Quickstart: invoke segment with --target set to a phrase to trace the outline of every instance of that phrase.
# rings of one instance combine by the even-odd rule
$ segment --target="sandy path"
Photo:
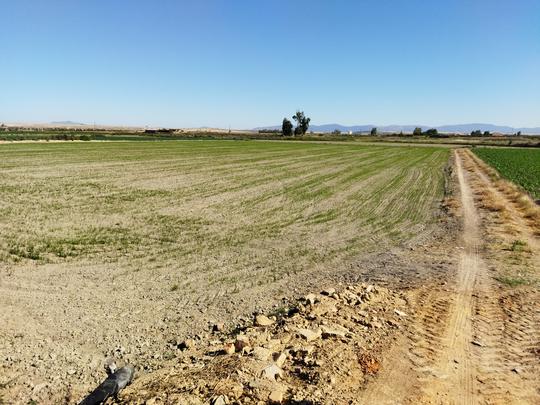
[[[472,404],[477,402],[475,386],[475,379],[476,367],[471,348],[473,337],[472,323],[473,309],[473,293],[476,279],[485,266],[478,249],[480,244],[479,233],[478,216],[470,187],[465,176],[460,156],[456,153],[456,170],[461,193],[461,200],[463,219],[463,232],[461,236],[463,249],[460,254],[455,295],[450,308],[450,314],[446,331],[442,339],[443,347],[433,373],[434,377],[432,381],[427,381],[424,388],[427,402],[444,399],[449,403]]]
[[[494,279],[493,268],[504,265],[504,262],[495,262],[484,255],[486,232],[484,220],[489,221],[477,208],[476,192],[487,189],[498,193],[490,180],[480,170],[467,150],[454,151],[456,177],[459,188],[462,230],[458,240],[456,272],[448,275],[448,282],[439,283],[435,281],[419,289],[410,291],[410,300],[415,311],[412,317],[410,330],[400,337],[384,357],[380,375],[367,387],[362,396],[363,403],[393,404],[397,403],[434,404],[475,404],[479,403],[500,404],[518,404],[539,403],[539,380],[540,360],[534,355],[540,352],[540,306],[536,289],[512,290],[501,288]],[[533,238],[525,222],[520,221],[521,237]],[[520,217],[510,200],[505,201],[512,218]],[[531,239],[532,255],[536,256],[535,245]],[[503,195],[499,192],[496,197],[503,199]]]

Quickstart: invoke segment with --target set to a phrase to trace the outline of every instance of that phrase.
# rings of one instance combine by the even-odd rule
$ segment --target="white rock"
[[[394,309],[394,314],[395,312],[398,316],[402,317],[406,317],[407,315],[406,313],[401,311],[397,309]]]
[[[255,347],[252,353],[254,358],[261,361],[266,361],[271,355],[272,354],[270,350],[262,347]]]
[[[235,344],[231,343],[226,343],[223,348],[223,351],[227,354],[231,354],[235,353]]]
[[[283,367],[287,358],[287,353],[283,352],[279,353],[275,353],[274,357],[274,361],[277,366],[281,368]]]
[[[272,325],[275,322],[264,315],[257,315],[255,319],[255,325],[257,326],[264,327]]]
[[[320,330],[314,331],[309,329],[299,328],[297,331],[298,334],[307,341],[309,342],[317,339],[321,336],[321,332]]]
[[[274,364],[271,364],[263,369],[261,375],[261,376],[266,378],[269,380],[274,381],[278,378],[276,377],[282,378],[283,374],[283,372],[281,368]]]
[[[310,293],[304,297],[304,301],[312,305],[315,304],[316,300],[316,296],[314,294]]]
[[[213,405],[224,405],[228,404],[228,400],[227,396],[223,395],[220,395],[212,400],[211,403]]]
[[[269,396],[269,400],[270,404],[281,404],[283,401],[283,396],[284,398],[283,391],[275,390],[271,392]]]
[[[344,327],[339,325],[334,325],[331,327],[325,326],[321,326],[322,333],[322,337],[324,338],[335,337],[345,337],[350,331]]]
[[[335,288],[328,288],[324,290],[320,293],[327,296],[331,296],[336,293],[336,292]]]

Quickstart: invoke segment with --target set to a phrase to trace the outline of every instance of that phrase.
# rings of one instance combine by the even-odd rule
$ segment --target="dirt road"
[[[470,187],[465,177],[460,156],[456,153],[456,169],[460,189],[463,218],[462,249],[460,255],[454,296],[450,305],[448,324],[441,340],[442,348],[433,371],[433,377],[427,380],[424,387],[426,402],[440,401],[467,404],[477,403],[476,386],[476,366],[472,352],[473,338],[472,321],[474,308],[473,301],[473,294],[477,277],[482,277],[485,269],[485,264],[479,254],[479,234],[478,216]]]
[[[537,240],[519,211],[491,182],[468,151],[459,150],[455,152],[455,172],[459,189],[461,228],[456,255],[458,256],[456,271],[447,284],[433,283],[410,293],[416,310],[409,333],[399,339],[385,357],[381,374],[366,390],[363,399],[366,403],[489,404],[510,403],[521,404],[540,403],[540,335],[539,331],[540,309],[537,289],[528,287],[520,289],[505,288],[494,280],[505,260],[498,251],[502,243],[499,239],[496,249],[486,241],[494,235],[508,235],[501,228],[505,221],[494,220],[492,213],[485,214],[477,208],[483,203],[478,196],[488,190],[493,194],[488,197],[499,199],[506,210],[494,217],[512,218],[518,232],[515,236],[527,241],[528,250],[526,258],[521,257],[521,267],[529,266],[532,272],[538,272]]]

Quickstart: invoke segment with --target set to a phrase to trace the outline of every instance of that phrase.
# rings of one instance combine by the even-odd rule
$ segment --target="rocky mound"
[[[331,287],[318,294],[309,294],[291,306],[278,308],[271,314],[256,314],[252,320],[241,322],[232,329],[227,331],[224,324],[214,324],[210,333],[179,342],[170,342],[180,353],[179,360],[161,370],[141,376],[116,399],[114,403],[147,404],[260,404],[273,403],[306,404],[355,403],[367,380],[379,372],[381,351],[407,320],[407,301],[401,293],[370,285],[362,284],[348,287],[338,292]]]

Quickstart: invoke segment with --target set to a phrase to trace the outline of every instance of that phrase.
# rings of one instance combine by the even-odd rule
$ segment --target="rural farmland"
[[[540,1],[247,1],[29,1],[2,1],[0,32],[2,47],[0,111],[0,405],[540,405],[540,73],[539,41]]]
[[[99,358],[126,350],[125,357],[138,367],[162,362],[152,357],[163,350],[167,341],[203,330],[210,321],[223,320],[279,302],[280,297],[294,296],[327,277],[335,279],[349,271],[347,265],[354,260],[424,240],[436,229],[440,203],[444,193],[444,169],[450,155],[449,149],[433,147],[337,145],[309,143],[233,141],[175,141],[161,142],[35,143],[2,145],[0,149],[1,193],[0,256],[3,278],[0,297],[1,307],[11,309],[2,313],[3,335],[2,357],[12,352],[8,366],[35,373],[54,385],[55,374],[78,370],[65,377],[83,391],[101,378]],[[34,368],[27,369],[36,353],[21,345],[16,335],[39,339],[45,352],[54,354],[54,359],[41,359]],[[81,363],[90,365],[88,370],[79,371]]]
[[[510,183],[497,180],[491,168],[467,149],[427,145],[235,140],[172,140],[168,141],[46,142],[0,144],[1,195],[0,244],[2,346],[1,399],[14,402],[77,403],[103,380],[103,365],[111,362],[133,366],[138,377],[117,403],[137,403],[166,395],[168,404],[233,397],[248,403],[269,397],[309,398],[322,403],[388,403],[396,398],[430,404],[442,392],[452,398],[496,398],[510,400],[506,386],[519,393],[517,404],[536,399],[538,362],[536,357],[538,329],[538,207]],[[262,376],[272,349],[278,354],[280,379]],[[523,162],[531,151],[524,149],[498,150],[504,155]],[[231,363],[244,370],[230,381]],[[314,354],[305,342],[319,338]],[[331,359],[330,370],[323,372],[321,366]],[[510,354],[500,357],[500,347],[508,348]],[[438,379],[439,372],[449,374],[448,379]],[[248,350],[246,341],[260,345]],[[329,381],[321,392],[321,381]]]

